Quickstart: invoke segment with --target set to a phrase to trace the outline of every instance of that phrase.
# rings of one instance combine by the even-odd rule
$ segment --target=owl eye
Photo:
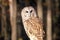
[[[31,14],[33,10],[31,10],[30,12]]]
[[[25,12],[28,13],[28,11]]]

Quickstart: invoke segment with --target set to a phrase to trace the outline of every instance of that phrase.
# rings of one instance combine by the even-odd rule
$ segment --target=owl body
[[[43,40],[43,31],[42,20],[37,17],[35,9],[32,7],[31,6],[23,8],[22,12],[21,13],[23,23],[25,31],[26,31],[26,33],[30,39],[31,40]]]

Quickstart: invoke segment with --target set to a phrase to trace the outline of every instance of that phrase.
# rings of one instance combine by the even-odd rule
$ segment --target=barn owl
[[[30,39],[31,40],[43,40],[43,28],[41,19],[40,19],[37,17],[35,9],[31,6],[27,6],[29,7],[24,7],[21,12],[22,20],[24,27],[24,28],[26,32],[26,33]]]

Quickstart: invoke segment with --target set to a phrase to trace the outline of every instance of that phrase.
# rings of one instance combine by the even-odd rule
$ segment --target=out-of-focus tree
[[[17,9],[16,0],[9,0],[10,12],[10,19],[11,27],[12,31],[11,40],[17,40],[17,30],[16,21],[16,17]]]

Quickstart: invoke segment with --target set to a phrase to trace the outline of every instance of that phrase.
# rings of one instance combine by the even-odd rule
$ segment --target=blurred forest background
[[[38,15],[38,17],[42,18],[44,26],[43,24],[43,27],[45,32],[44,36],[44,40],[60,40],[60,0],[0,0],[0,40],[29,40],[29,39],[25,32],[22,22],[21,16],[21,12],[22,8],[24,8],[26,6],[33,6],[35,9]],[[14,32],[16,33],[14,34],[15,36],[13,36],[13,32]],[[12,18],[13,21],[11,21]],[[11,15],[12,13],[12,17]],[[12,30],[13,28],[13,31]]]

